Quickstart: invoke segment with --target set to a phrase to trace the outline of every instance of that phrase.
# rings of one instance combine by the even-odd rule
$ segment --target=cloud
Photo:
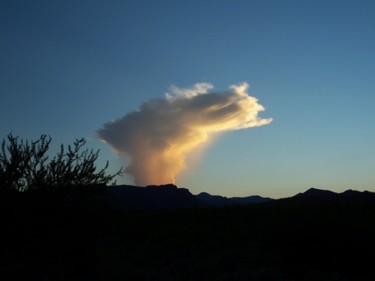
[[[273,120],[270,118],[262,119],[258,115],[264,108],[255,97],[249,96],[247,92],[249,85],[245,83],[230,86],[230,90],[223,92],[209,92],[214,86],[208,83],[199,83],[188,89],[181,89],[175,86],[171,86],[170,93],[165,94],[165,98],[153,99],[144,102],[138,110],[129,113],[121,118],[105,124],[97,133],[100,139],[111,146],[116,152],[130,159],[130,163],[124,170],[133,176],[137,185],[162,184],[174,182],[175,176],[185,168],[185,157],[199,145],[209,140],[211,136],[215,133],[261,126],[268,124]]]

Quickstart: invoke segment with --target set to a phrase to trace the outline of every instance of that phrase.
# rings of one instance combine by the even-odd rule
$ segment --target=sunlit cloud
[[[124,171],[133,176],[136,184],[141,185],[174,183],[175,177],[186,167],[185,160],[186,156],[201,144],[207,142],[214,134],[232,130],[244,129],[268,124],[273,120],[269,118],[259,118],[258,113],[265,110],[255,97],[250,96],[247,91],[250,86],[246,83],[232,85],[228,91],[220,92],[210,92],[214,85],[207,83],[199,83],[188,89],[182,89],[175,86],[171,87],[169,92],[162,98],[147,100],[136,110],[127,114],[121,118],[105,124],[97,133],[100,139],[111,146],[118,153],[128,158],[129,164]]]

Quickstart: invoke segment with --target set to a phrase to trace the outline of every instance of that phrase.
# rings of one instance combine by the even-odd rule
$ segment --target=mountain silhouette
[[[342,193],[337,193],[332,191],[319,189],[315,188],[311,188],[306,191],[287,198],[277,199],[268,198],[257,195],[242,197],[228,197],[217,195],[212,195],[206,192],[199,193],[198,195],[193,195],[187,188],[180,188],[171,183],[164,185],[152,185],[144,187],[129,185],[108,186],[105,193],[102,198],[115,208],[124,209],[142,210],[163,209],[173,209],[203,207],[216,207],[251,204],[256,204],[281,201],[282,202],[286,201],[309,202],[313,201],[324,202],[337,202],[341,201],[346,202],[375,202],[375,193],[367,191],[362,192],[350,189]]]
[[[204,192],[203,192],[195,196],[197,197],[203,204],[211,206],[225,206],[230,205],[247,204],[251,204],[269,202],[275,200],[270,198],[265,198],[257,195],[244,197],[233,197],[229,198],[222,196],[216,195],[212,195],[208,193]]]
[[[246,204],[251,204],[268,202],[275,199],[265,198],[259,196],[237,197],[228,198],[223,196],[208,194],[210,193],[203,192],[197,195],[193,195],[187,188],[179,188],[172,184],[167,184],[165,185],[152,185],[144,187],[129,185],[108,186],[105,194],[101,198],[111,204],[114,208],[125,209],[134,209],[132,210],[142,209],[146,210],[153,209],[173,209],[182,208],[205,207],[215,207]]]
[[[375,235],[375,192],[350,190],[340,193],[312,188],[286,199],[273,199],[254,196],[229,198],[205,193],[194,195],[187,189],[168,185],[142,187],[127,185],[101,187],[89,193],[66,193],[47,192],[4,193],[0,197],[0,217],[4,228],[0,254],[2,265],[0,280],[136,280],[140,281],[159,280],[282,280],[286,281],[343,280],[373,280],[373,262],[375,258],[375,246],[373,242]]]
[[[153,185],[142,187],[129,185],[109,186],[106,191],[106,194],[102,197],[109,202],[116,208],[127,209],[165,209],[188,208],[196,207],[201,205],[198,199],[185,188],[178,188],[172,184],[168,184],[159,186]]]
[[[282,200],[305,201],[323,201],[328,202],[332,201],[336,202],[340,201],[345,202],[352,202],[356,201],[369,202],[375,202],[375,192],[364,191],[362,192],[350,189],[345,191],[341,193],[337,193],[332,191],[319,189],[315,188],[311,188],[306,191],[302,193],[298,193],[298,194],[289,198],[285,198]]]
[[[326,190],[317,189],[312,187],[303,193],[300,193],[292,197],[293,198],[304,199],[311,199],[328,200],[336,199],[338,194],[332,191]]]
[[[201,194],[196,195],[196,197],[203,205],[214,206],[222,206],[229,205],[233,204],[229,199],[223,196],[217,195],[212,195],[206,192],[199,193]]]
[[[361,192],[354,190],[349,189],[339,195],[339,199],[341,200],[350,201],[361,201],[363,202],[368,201],[375,202],[375,193],[367,191]]]
[[[139,210],[192,208],[199,207],[216,207],[238,205],[267,203],[268,202],[286,201],[309,202],[313,201],[324,202],[375,202],[375,193],[367,191],[362,192],[350,189],[342,193],[337,193],[332,191],[319,189],[315,188],[311,188],[306,191],[287,198],[277,199],[268,198],[257,195],[242,197],[227,197],[218,195],[214,195],[204,192],[194,195],[187,188],[180,188],[172,184],[164,185],[152,185],[144,187],[129,185],[109,186],[102,198],[115,208]]]

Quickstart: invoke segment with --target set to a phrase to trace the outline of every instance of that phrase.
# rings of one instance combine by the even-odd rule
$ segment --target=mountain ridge
[[[266,197],[262,197],[258,195],[254,195],[243,197],[228,197],[217,195],[212,195],[206,192],[202,192],[196,195],[195,195],[198,199],[206,204],[216,206],[220,206],[244,204],[253,204],[269,202],[275,200],[275,199],[270,198]]]
[[[375,201],[375,193],[366,190],[361,192],[356,190],[350,189],[346,190],[343,192],[339,193],[328,190],[313,188],[313,187],[302,193],[299,193],[293,196],[288,198],[283,199],[292,200],[323,201],[330,201],[334,202],[341,201]]]
[[[152,209],[178,209],[202,207],[218,207],[240,205],[269,203],[290,201],[297,202],[317,201],[328,202],[375,202],[375,193],[368,191],[361,192],[356,190],[349,189],[341,193],[334,192],[329,190],[318,189],[313,187],[303,192],[287,198],[275,199],[256,195],[241,197],[227,197],[219,195],[212,195],[206,192],[202,192],[194,196],[187,188],[180,188],[173,184],[166,184],[164,185],[151,185],[144,187],[129,185],[107,186],[105,195],[101,197],[116,208],[125,209],[143,210]]]

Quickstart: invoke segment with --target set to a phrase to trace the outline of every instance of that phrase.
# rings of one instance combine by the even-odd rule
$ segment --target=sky
[[[145,102],[154,99],[163,99],[173,86],[185,89],[191,88],[198,83],[209,83],[216,92],[228,91],[229,86],[249,83],[248,94],[256,98],[265,109],[258,114],[263,118],[272,118],[273,122],[261,127],[229,131],[214,137],[208,145],[204,145],[186,156],[186,168],[175,179],[178,186],[188,188],[194,194],[205,192],[227,196],[261,195],[276,198],[291,196],[312,187],[342,192],[348,189],[375,191],[375,124],[375,87],[373,82],[375,75],[375,1],[286,1],[243,1],[239,0],[215,1],[202,0],[176,1],[116,1],[0,0],[0,138],[5,137],[9,132],[27,139],[35,139],[42,134],[52,135],[53,143],[51,154],[61,143],[68,144],[83,136],[88,140],[88,147],[101,150],[99,166],[109,159],[111,172],[129,165],[129,160],[114,152],[111,146],[100,141],[97,132],[106,124],[140,108]],[[117,180],[117,184],[133,184],[135,179],[128,175]]]

